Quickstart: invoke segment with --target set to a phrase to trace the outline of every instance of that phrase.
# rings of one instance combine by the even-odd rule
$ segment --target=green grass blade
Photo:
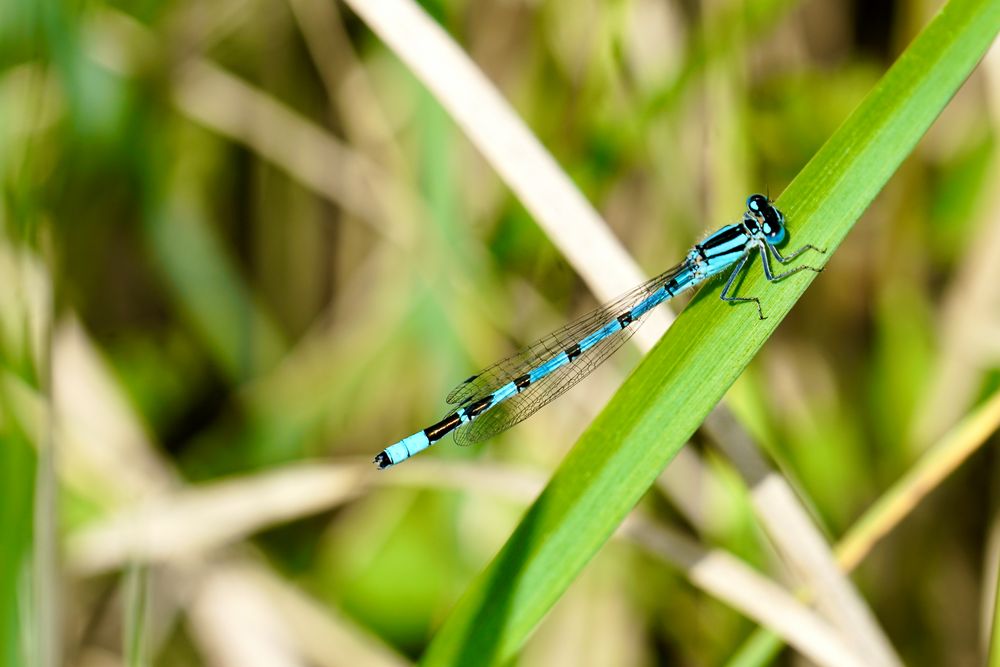
[[[147,654],[149,644],[148,629],[149,593],[149,575],[147,570],[141,563],[131,563],[125,573],[123,625],[123,647],[124,663],[129,667],[145,667],[150,664]]]
[[[767,285],[757,269],[750,274],[739,293],[759,295],[769,319],[759,323],[754,306],[726,307],[718,302],[718,285],[696,298],[585,433],[487,570],[473,583],[432,642],[423,662],[428,665],[493,664],[509,661],[549,609],[624,518],[737,377],[811,282],[813,275],[799,275],[779,286]],[[790,247],[811,243],[834,250],[961,85],[992,42],[1000,25],[1000,0],[951,0],[783,193],[777,204],[787,214],[793,238]],[[826,276],[830,280],[849,280],[850,276]]]
[[[0,395],[0,478],[3,484],[3,496],[0,505],[0,667],[14,667],[24,664],[26,650],[30,649],[36,625],[28,611],[33,610],[34,602],[29,593],[31,586],[29,562],[32,546],[32,507],[36,466],[37,462],[34,450],[25,434],[12,423],[10,405],[4,396]]]

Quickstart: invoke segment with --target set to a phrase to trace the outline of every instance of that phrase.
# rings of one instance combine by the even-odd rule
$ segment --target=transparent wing
[[[587,314],[512,356],[490,367],[457,387],[448,397],[449,402],[465,404],[493,393],[497,389],[555,356],[643,301],[684,268],[683,264],[646,282],[611,302]],[[585,351],[571,363],[563,365],[518,393],[491,408],[467,425],[455,431],[454,438],[459,445],[469,445],[485,440],[523,420],[573,386],[596,368],[631,337],[651,310],[647,311],[628,326],[613,333]]]
[[[585,352],[571,363],[562,366],[522,391],[491,408],[467,425],[454,432],[454,441],[460,445],[468,446],[488,439],[526,419],[538,410],[564,393],[589,374],[618,349],[632,336],[644,320],[645,315],[625,328],[607,337]]]
[[[446,397],[447,404],[464,405],[491,394],[504,385],[526,373],[604,325],[611,319],[633,308],[686,267],[686,263],[681,263],[625,293],[608,303],[582,316],[514,354],[479,372],[458,385]]]

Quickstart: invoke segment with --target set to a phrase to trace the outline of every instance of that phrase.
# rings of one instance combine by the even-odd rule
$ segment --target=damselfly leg
[[[812,250],[825,255],[826,250],[810,244],[804,245],[787,256],[782,256],[776,246],[768,244],[768,248],[776,260],[783,264],[786,264],[801,255],[808,250]]]
[[[802,265],[776,275],[772,273],[768,254],[762,247],[760,253],[764,272],[766,279],[771,282],[776,282],[801,271],[808,270],[819,273],[824,269],[806,265]],[[810,249],[825,253],[825,251],[810,245],[804,246],[800,248],[787,257],[781,257],[777,249],[772,245],[767,245],[768,250],[773,254],[778,261],[784,264]]]
[[[786,264],[810,249],[825,254],[825,250],[809,244],[803,246],[786,257],[781,255],[774,245],[762,242],[758,247],[766,279],[771,282],[776,282],[804,270],[809,270],[819,273],[824,269],[805,265],[794,268],[777,275],[773,274],[768,255],[769,251],[780,264]],[[761,320],[767,319],[763,314],[761,305],[758,297],[738,297],[729,295],[736,278],[744,267],[750,255],[748,251],[737,263],[728,279],[720,297],[724,301],[732,303],[747,302],[754,302],[758,309],[758,315]]]
[[[722,292],[720,298],[725,301],[730,303],[749,302],[754,302],[758,309],[759,318],[762,320],[767,319],[763,314],[759,298],[755,297],[741,297],[729,296],[728,294],[736,278],[747,262],[751,254],[747,253],[738,262],[735,268],[730,275]]]

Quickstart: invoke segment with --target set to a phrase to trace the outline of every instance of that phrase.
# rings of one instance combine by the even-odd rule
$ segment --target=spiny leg
[[[767,247],[777,261],[783,264],[786,264],[799,256],[809,250],[813,250],[825,254],[827,250],[816,247],[810,244],[807,244],[799,248],[786,257],[782,256],[775,246],[768,244]]]
[[[820,274],[824,269],[805,265],[796,267],[790,270],[777,275],[773,275],[767,253],[761,248],[760,252],[764,273],[767,280],[771,282],[776,282],[804,270],[810,270]],[[803,251],[809,247],[803,247],[785,259],[786,261],[792,259]],[[770,245],[766,246],[771,252],[776,253],[776,249]]]
[[[737,302],[753,302],[757,305],[759,317],[762,320],[766,319],[763,314],[760,302],[757,297],[735,297],[727,295],[733,284],[736,277],[744,267],[751,254],[746,253],[738,262],[727,281],[725,286],[720,296],[721,299],[730,303]]]

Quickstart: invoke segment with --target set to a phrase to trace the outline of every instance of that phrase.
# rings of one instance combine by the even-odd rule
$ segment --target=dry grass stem
[[[382,236],[393,243],[402,244],[405,238],[400,229],[400,218],[420,213],[426,208],[412,189],[396,180],[372,160],[345,145],[328,132],[281,102],[239,79],[208,60],[193,57],[175,72],[172,96],[174,104],[181,113],[221,135],[246,145],[261,157],[283,170],[293,179],[371,226]],[[155,44],[154,36],[134,20],[118,12],[105,10],[91,18],[91,30],[102,36],[92,54],[97,62],[115,72],[128,74],[143,52]]]
[[[277,472],[245,479],[217,482],[202,488],[193,488],[159,497],[110,519],[70,539],[68,547],[72,564],[82,574],[96,574],[134,560],[142,561],[191,560],[225,544],[244,538],[257,531],[337,505],[355,497],[364,487],[362,480],[371,475],[370,465],[363,464],[332,466],[293,466]]]
[[[933,447],[856,522],[839,543],[836,550],[841,567],[846,571],[853,570],[867,555],[877,542],[897,526],[917,505],[987,441],[1000,427],[1000,390],[982,405],[958,424]]]
[[[603,301],[609,300],[642,281],[645,276],[599,215],[477,66],[419,6],[408,0],[347,0],[350,6],[434,94],[456,122],[525,206],[598,298]],[[660,318],[645,325],[637,334],[653,344],[667,327],[667,316],[661,311],[650,316]]]
[[[692,582],[724,602],[773,631],[815,663],[828,666],[867,665],[873,664],[856,652],[843,634],[781,587],[758,573],[728,553],[718,550],[707,550],[688,538],[648,523],[633,515],[623,526],[626,535],[652,553],[683,569]]]
[[[386,158],[394,171],[405,168],[406,159],[394,140],[392,128],[364,67],[352,48],[350,38],[345,29],[336,4],[319,0],[288,0],[313,62],[321,76],[329,100],[344,121],[345,133],[354,145],[362,147],[366,153]]]
[[[751,501],[770,538],[792,572],[804,585],[821,610],[843,633],[852,646],[872,664],[885,665],[899,665],[900,661],[873,614],[856,588],[838,564],[831,547],[816,525],[787,480],[771,468],[744,430],[736,422],[728,410],[717,408],[710,415],[705,424],[717,445],[740,472],[750,487]]]
[[[411,663],[386,647],[383,642],[332,609],[328,606],[322,605],[285,581],[270,573],[268,569],[254,564],[248,560],[242,563],[238,561],[227,563],[226,567],[236,573],[264,594],[267,603],[285,622],[290,634],[294,636],[298,650],[308,664],[323,667],[352,667],[358,665],[377,667],[402,667]]]
[[[129,511],[77,536],[71,542],[71,559],[75,568],[85,573],[121,566],[133,558],[162,561],[189,560],[199,554],[203,561],[211,551],[279,522],[305,517],[351,500],[373,483],[416,488],[452,489],[495,495],[526,504],[543,488],[544,478],[524,470],[476,464],[415,461],[396,476],[371,472],[367,463],[331,465],[297,465],[276,471],[213,484],[172,495],[161,503]],[[844,637],[837,638],[826,624],[782,588],[724,552],[704,548],[672,529],[654,526],[635,512],[622,528],[621,535],[648,549],[683,571],[698,586],[784,637],[788,642],[825,665],[853,652]]]
[[[182,493],[177,474],[154,453],[155,449],[126,403],[82,330],[73,322],[60,328],[53,351],[57,370],[56,417],[63,433],[71,433],[74,437],[59,437],[60,477],[92,479],[88,488],[102,488],[108,499],[115,499],[124,506],[142,500],[140,507],[167,506]],[[272,603],[263,600],[256,588],[260,581],[273,579],[273,575],[256,563],[230,561],[241,566],[228,570],[210,567],[201,579],[199,566],[184,565],[185,581],[202,582],[206,588],[196,586],[199,647],[220,659],[219,664],[257,664],[236,662],[245,654],[233,655],[226,648],[233,639],[233,602],[240,603],[253,626],[262,632],[254,655],[271,657],[274,661],[266,664],[339,664],[330,657],[310,663],[296,656],[315,654],[316,637],[311,637],[311,650],[301,649],[284,634],[287,623]],[[330,492],[321,485],[348,479],[351,473],[340,470],[323,470],[295,478],[300,484],[312,479],[313,485],[299,493],[287,487],[279,474],[271,483],[252,488],[252,492],[267,494],[267,504],[277,503],[275,511],[294,516],[293,505],[315,505],[315,496]],[[106,543],[89,542],[91,551],[81,550],[84,556],[80,563],[94,567],[117,547],[117,568],[130,563],[128,548],[136,543],[136,536],[108,529]],[[242,517],[245,522],[252,513],[238,506],[247,505],[260,512],[262,496],[245,496],[224,485],[214,498],[218,504],[207,508],[225,521]],[[400,664],[386,658],[391,652],[373,640],[356,636],[352,655],[369,650],[374,664]],[[223,524],[199,525],[206,532],[186,534],[183,526],[173,525],[182,539],[203,538],[210,530],[218,531]],[[350,634],[354,630],[330,616],[325,627],[340,627],[340,632]],[[339,493],[347,494],[350,480],[339,485]],[[109,451],[121,458],[109,464]],[[133,461],[134,467],[122,467],[121,461]],[[126,520],[113,517],[107,525]],[[74,547],[70,537],[71,569]],[[243,648],[254,646],[254,642],[245,641]],[[115,445],[107,451],[100,445]],[[205,509],[205,505],[196,505],[197,510]],[[219,508],[231,510],[223,515]],[[179,515],[168,513],[170,519]]]
[[[390,220],[378,202],[400,196],[399,191],[373,162],[347,148],[328,133],[271,97],[263,94],[214,64],[199,59],[184,66],[175,77],[174,102],[181,112],[216,132],[247,145],[264,158],[285,170],[292,178],[341,206],[364,222],[375,224],[380,233],[391,238]]]
[[[283,619],[270,608],[270,602],[253,580],[248,579],[236,571],[220,567],[206,569],[199,573],[197,591],[188,608],[191,631],[207,663],[216,667],[308,667],[308,661],[296,651],[291,630]]]

